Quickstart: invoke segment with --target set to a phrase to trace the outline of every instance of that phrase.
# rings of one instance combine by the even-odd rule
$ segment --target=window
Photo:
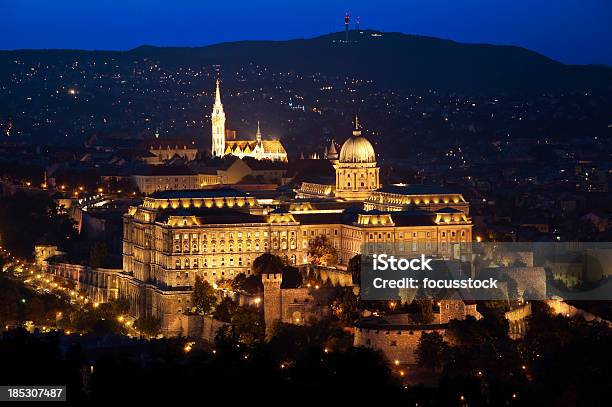
[[[391,341],[390,342],[390,346],[395,347],[397,346],[397,341],[393,340]]]

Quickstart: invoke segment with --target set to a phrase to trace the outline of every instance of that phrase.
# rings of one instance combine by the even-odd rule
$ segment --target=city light
[[[353,10],[347,10],[330,34],[273,47],[257,42],[222,44],[203,52],[216,58],[200,58],[200,50],[146,48],[137,52],[90,52],[6,51],[7,76],[0,90],[11,104],[0,117],[1,141],[0,251],[2,322],[6,323],[0,347],[9,360],[38,362],[7,364],[7,374],[62,372],[83,382],[76,390],[86,400],[135,390],[134,383],[120,382],[127,359],[139,378],[157,372],[169,389],[198,391],[201,378],[232,369],[228,388],[239,386],[257,368],[257,381],[319,394],[352,375],[371,392],[400,389],[411,405],[498,402],[531,405],[547,396],[546,404],[557,405],[569,399],[567,391],[548,392],[547,369],[566,379],[581,368],[588,381],[573,383],[569,397],[595,400],[605,393],[604,358],[554,358],[585,348],[585,356],[605,354],[608,316],[599,302],[571,301],[570,295],[608,280],[610,270],[588,273],[585,258],[608,259],[608,248],[578,255],[584,240],[602,243],[610,233],[612,212],[606,205],[610,187],[609,108],[612,104],[612,78],[602,74],[603,67],[564,65],[563,47],[553,47],[561,64],[522,48],[509,49],[364,30],[350,26]],[[443,266],[412,287],[381,291],[366,273],[372,249],[375,265],[383,251],[392,250]],[[424,280],[457,278],[498,277],[503,285],[498,291],[432,289]],[[550,256],[529,247],[529,243],[561,244],[572,256]],[[233,401],[238,394],[220,385],[214,391]],[[389,18],[402,19],[396,7],[388,10]],[[491,315],[499,320],[494,333],[488,325]],[[345,396],[356,389],[333,386]],[[103,386],[115,374],[116,388]],[[40,383],[64,385],[44,376]],[[58,359],[59,367],[40,365]],[[374,368],[359,372],[360,363]]]

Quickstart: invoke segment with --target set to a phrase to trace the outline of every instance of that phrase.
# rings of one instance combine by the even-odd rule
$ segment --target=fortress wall
[[[372,329],[355,327],[354,346],[364,346],[376,350],[380,350],[389,362],[393,363],[398,360],[400,364],[417,365],[417,359],[415,353],[420,338],[423,333],[437,332],[445,336],[446,329],[442,326],[435,329],[417,329],[411,330],[407,329],[397,330],[388,330],[384,328],[378,329]]]

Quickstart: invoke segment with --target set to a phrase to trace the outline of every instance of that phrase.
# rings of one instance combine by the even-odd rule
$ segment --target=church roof
[[[226,154],[231,154],[237,151],[236,148],[238,148],[238,151],[247,152],[252,152],[257,145],[257,140],[226,140]],[[282,144],[279,140],[263,140],[261,141],[264,153],[285,154],[287,153]]]

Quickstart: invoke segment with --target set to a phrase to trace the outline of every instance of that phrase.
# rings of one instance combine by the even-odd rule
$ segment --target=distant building
[[[150,142],[149,149],[150,156],[144,159],[145,162],[152,165],[158,165],[171,160],[176,157],[180,157],[187,161],[192,161],[196,159],[198,155],[198,149],[196,146],[187,144],[183,141],[158,139]]]
[[[220,183],[218,175],[214,174],[195,173],[190,167],[184,166],[150,166],[137,170],[136,173],[130,176],[131,179],[142,194],[149,195],[156,191],[172,190],[199,189],[211,185],[216,185]]]
[[[258,121],[257,129],[254,140],[244,140],[236,139],[236,135],[234,131],[232,139],[226,139],[227,132],[225,126],[226,118],[221,99],[219,82],[217,79],[215,98],[211,119],[212,123],[212,155],[215,157],[223,157],[227,155],[232,155],[240,158],[249,157],[259,160],[287,161],[287,154],[285,148],[279,140],[263,140]]]
[[[413,365],[417,363],[416,352],[419,341],[423,333],[437,332],[447,340],[446,331],[448,322],[452,320],[463,320],[470,316],[476,319],[482,318],[481,314],[476,310],[476,304],[467,304],[459,299],[440,300],[439,304],[440,312],[436,314],[433,322],[429,324],[423,324],[415,321],[410,314],[396,314],[364,318],[356,323],[355,327],[354,346],[362,346],[381,351],[390,363],[405,365]]]
[[[335,198],[353,201],[362,201],[366,199],[376,190],[380,187],[380,181],[379,168],[376,162],[376,154],[370,142],[361,133],[361,129],[358,116],[355,120],[355,127],[351,136],[343,143],[339,155],[336,152],[334,142],[324,154],[332,164],[335,172],[335,179],[332,183],[322,182],[303,182],[298,192],[298,197],[305,198]]]
[[[140,205],[131,207],[123,216],[122,270],[117,281],[117,296],[130,302],[130,314],[136,318],[151,316],[159,319],[164,333],[172,335],[183,333],[182,316],[192,308],[191,293],[197,276],[214,285],[221,280],[232,279],[241,273],[249,275],[255,259],[266,252],[285,257],[291,265],[309,264],[308,250],[316,236],[324,236],[337,251],[339,268],[345,268],[351,258],[360,254],[366,245],[397,244],[404,250],[447,259],[453,257],[454,245],[472,242],[472,223],[469,217],[469,206],[460,194],[425,186],[405,186],[387,190],[380,187],[379,172],[373,147],[363,136],[357,119],[352,136],[344,143],[336,160],[333,147],[328,150],[328,160],[300,160],[288,175],[282,158],[276,161],[259,160],[252,156],[230,160],[217,160],[216,174],[192,161],[189,171],[179,166],[155,166],[152,173],[135,175],[135,180],[143,192],[149,194]],[[278,320],[295,323],[323,316],[327,311],[326,291],[301,287],[278,291],[283,277],[270,275],[264,278],[268,300],[264,300],[268,311],[267,322]],[[225,184],[247,181],[284,179],[316,162],[325,163],[313,175],[335,173],[330,182],[302,182],[295,199],[284,197],[281,190],[273,190],[271,196],[261,199],[243,190],[224,187],[201,189],[199,174],[204,172]],[[224,126],[222,107],[216,106],[216,119],[213,126]],[[213,153],[218,154],[226,139],[213,141]],[[164,174],[171,168],[184,173]],[[218,129],[212,135],[226,134]],[[469,313],[465,305],[459,312]]]

